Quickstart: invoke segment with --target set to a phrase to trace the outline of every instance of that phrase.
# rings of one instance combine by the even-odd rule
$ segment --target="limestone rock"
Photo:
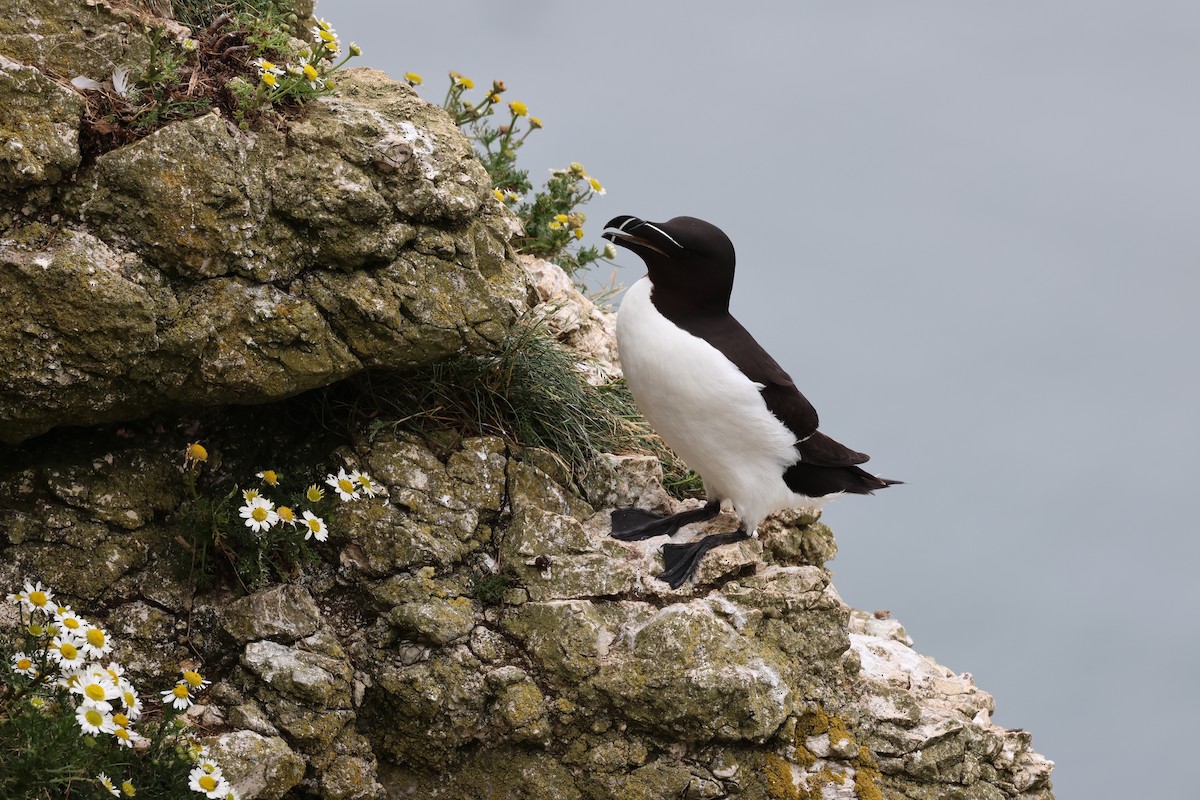
[[[286,584],[267,589],[237,600],[227,606],[223,613],[223,623],[226,630],[238,644],[268,639],[285,645],[317,633],[321,620],[320,612],[308,591],[299,586]]]
[[[4,142],[0,154],[0,196],[39,184],[55,183],[70,175],[80,163],[79,130],[84,104],[78,95],[50,80],[36,69],[13,61],[0,54],[0,131]],[[0,203],[17,202],[19,197],[0,197]]]
[[[280,800],[304,778],[305,760],[292,750],[282,738],[276,736],[266,737],[248,730],[240,730],[220,735],[206,742],[214,759],[220,764],[226,777],[246,800]]]
[[[511,254],[506,213],[489,193],[487,175],[446,113],[375,70],[348,70],[340,82],[342,96],[320,99],[287,134],[242,132],[216,114],[173,123],[136,142],[102,155],[62,190],[61,229],[21,222],[0,236],[0,268],[10,277],[0,289],[0,313],[14,322],[0,331],[0,441],[17,442],[63,424],[92,424],[135,417],[163,408],[268,402],[327,385],[368,368],[409,369],[464,352],[482,352],[501,342],[527,301],[526,276]],[[17,185],[64,181],[79,163],[77,135],[80,100],[30,67],[5,60],[0,83],[19,119],[6,158]]]

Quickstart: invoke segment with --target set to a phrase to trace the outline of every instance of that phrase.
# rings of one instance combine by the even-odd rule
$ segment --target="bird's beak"
[[[601,236],[615,244],[626,248],[640,255],[647,249],[669,258],[672,250],[679,251],[683,248],[673,239],[654,224],[629,215],[614,217],[604,228],[615,228],[615,230],[606,230]]]

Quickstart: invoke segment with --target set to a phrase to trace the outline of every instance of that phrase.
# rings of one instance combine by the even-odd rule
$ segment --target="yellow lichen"
[[[774,800],[801,800],[800,792],[794,781],[791,765],[784,759],[773,753],[766,753],[764,761],[764,771],[768,796]]]
[[[855,760],[856,769],[854,782],[856,796],[862,800],[884,800],[884,796],[880,787],[881,777],[877,764],[869,750],[865,747],[860,747],[858,755]]]

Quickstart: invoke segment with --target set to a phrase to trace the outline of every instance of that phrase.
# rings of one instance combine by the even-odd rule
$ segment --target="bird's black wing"
[[[819,420],[817,411],[799,390],[786,372],[735,318],[727,314],[718,317],[710,316],[674,321],[690,333],[700,337],[723,353],[751,380],[763,386],[760,392],[769,410],[795,434],[801,461],[818,466],[846,466],[860,464],[870,460],[867,455],[850,449],[817,431]]]

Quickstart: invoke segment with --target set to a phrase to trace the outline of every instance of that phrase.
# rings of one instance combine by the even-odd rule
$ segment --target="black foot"
[[[705,521],[718,515],[720,511],[720,501],[709,501],[704,507],[668,516],[664,516],[636,508],[614,510],[611,515],[612,537],[624,541],[636,541],[662,535],[672,535],[685,525],[695,522]]]
[[[731,533],[709,535],[695,542],[684,544],[664,544],[662,552],[665,570],[657,578],[664,581],[673,588],[677,588],[693,575],[704,554],[715,547],[745,540],[751,537],[743,530],[739,530]]]

